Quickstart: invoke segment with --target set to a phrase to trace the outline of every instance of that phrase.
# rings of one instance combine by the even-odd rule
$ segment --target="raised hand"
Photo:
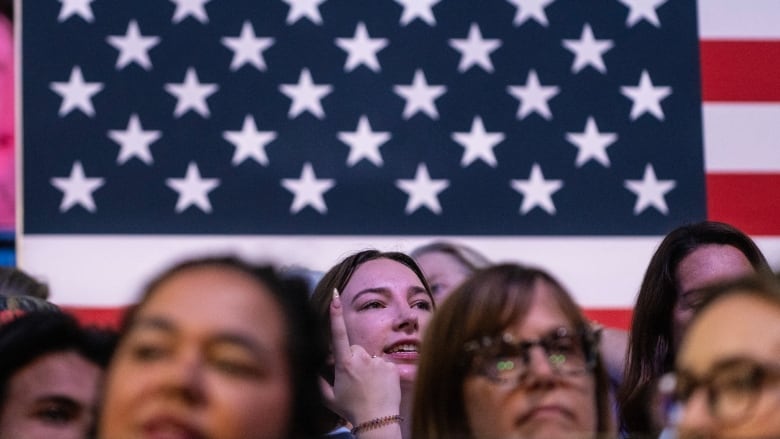
[[[334,289],[330,310],[333,355],[335,363],[335,378],[333,387],[326,384],[324,390],[325,398],[331,409],[355,425],[377,418],[398,414],[401,398],[398,370],[395,365],[367,352],[364,348],[358,345],[350,345],[343,314],[343,310],[338,291]]]

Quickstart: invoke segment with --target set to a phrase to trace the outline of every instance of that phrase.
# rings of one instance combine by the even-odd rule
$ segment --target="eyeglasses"
[[[703,390],[709,415],[720,424],[733,424],[748,418],[753,406],[759,398],[764,390],[776,385],[780,384],[780,364],[763,364],[747,358],[738,358],[719,363],[705,376],[698,378],[688,372],[683,371],[664,375],[659,382],[659,391],[662,397],[662,404],[668,423],[675,424],[684,407],[698,390]]]
[[[595,367],[600,332],[587,330],[575,331],[562,326],[536,340],[519,340],[507,333],[491,337],[484,337],[467,343],[464,347],[466,353],[471,355],[471,372],[497,383],[516,385],[525,380],[528,374],[530,362],[530,350],[537,346],[543,349],[549,365],[557,373],[563,375],[574,375],[589,372]]]

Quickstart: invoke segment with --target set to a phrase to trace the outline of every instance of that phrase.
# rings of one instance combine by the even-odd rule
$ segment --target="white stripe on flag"
[[[33,273],[49,283],[53,294],[52,301],[61,305],[97,307],[120,306],[132,303],[144,284],[152,276],[182,257],[229,252],[260,262],[271,262],[283,266],[300,266],[323,271],[352,252],[368,248],[407,251],[436,238],[367,236],[363,237],[251,236],[180,236],[136,237],[127,235],[103,237],[84,235],[27,235],[19,254],[25,267],[35,267]],[[645,269],[660,237],[497,237],[449,237],[443,238],[462,242],[483,252],[496,262],[517,261],[547,269],[569,289],[582,306],[589,308],[631,308]],[[757,238],[759,244],[775,268],[780,267],[780,238]],[[79,253],[77,258],[51,251],[53,247]]]
[[[704,103],[703,108],[704,140],[705,150],[705,169],[709,172],[780,172],[780,138],[777,134],[777,126],[780,121],[780,104],[746,103]]]
[[[748,40],[753,39],[780,39],[780,1],[776,0],[699,0],[698,4],[699,12],[699,33],[702,39]]]

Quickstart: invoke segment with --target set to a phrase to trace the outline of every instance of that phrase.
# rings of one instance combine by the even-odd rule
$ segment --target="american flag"
[[[354,249],[371,247],[406,250],[437,236],[469,243],[497,260],[513,259],[542,265],[561,277],[587,309],[629,310],[642,273],[660,236],[682,223],[708,218],[727,220],[755,235],[780,234],[780,144],[770,128],[779,121],[780,3],[772,1],[616,0],[191,0],[112,2],[97,0],[41,0],[21,3],[23,192],[23,217],[20,260],[25,269],[50,279],[56,302],[83,308],[120,306],[132,302],[140,283],[171,260],[193,252],[233,250],[251,257],[323,270]],[[717,32],[751,18],[743,28],[761,41]],[[776,259],[780,245],[774,237],[761,244]]]

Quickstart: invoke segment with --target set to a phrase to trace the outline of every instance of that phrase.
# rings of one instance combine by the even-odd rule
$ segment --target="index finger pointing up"
[[[343,310],[338,290],[334,287],[333,296],[330,307],[330,317],[332,340],[334,360],[338,364],[347,361],[351,356],[351,350],[343,315]]]

